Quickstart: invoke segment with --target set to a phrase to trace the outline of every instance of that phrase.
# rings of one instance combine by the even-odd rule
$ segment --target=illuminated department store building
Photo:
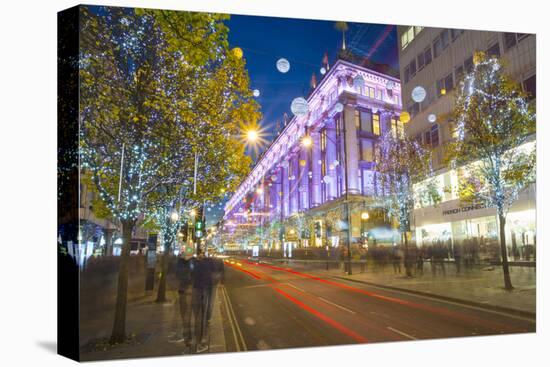
[[[374,167],[374,147],[379,136],[389,129],[402,132],[404,128],[398,117],[401,112],[401,85],[398,78],[339,59],[326,73],[307,99],[308,112],[294,116],[260,157],[254,167],[226,204],[223,220],[224,236],[222,242],[227,250],[243,250],[255,247],[261,251],[283,251],[285,256],[298,247],[302,248],[335,247],[346,243],[348,232],[345,209],[346,192],[351,221],[351,244],[359,243],[361,236],[367,229],[375,232],[378,226],[380,240],[394,235],[383,214],[369,209],[380,190],[379,180]],[[369,219],[365,220],[365,210],[369,210]],[[346,185],[346,169],[348,181]]]
[[[436,171],[436,180],[442,202],[435,206],[415,209],[411,223],[415,224],[416,243],[420,246],[430,245],[442,241],[451,247],[470,242],[484,243],[485,249],[480,248],[481,256],[494,256],[498,240],[498,221],[495,209],[461,203],[456,193],[459,175],[468,174],[466,169],[449,170],[444,161],[444,150],[446,144],[456,138],[456,129],[451,116],[456,91],[462,76],[473,69],[473,56],[475,52],[482,51],[503,61],[505,72],[518,82],[530,98],[536,99],[536,36],[531,34],[408,26],[398,26],[400,76],[402,83],[403,109],[410,113],[411,119],[405,128],[406,134],[433,150],[433,166]],[[534,260],[536,244],[536,198],[535,185],[530,185],[520,196],[507,215],[506,234],[509,257],[513,260]],[[413,89],[420,86],[426,90],[426,98],[420,102],[415,102],[411,96]],[[534,146],[535,136],[521,148],[532,150]],[[430,115],[437,118],[430,123]]]

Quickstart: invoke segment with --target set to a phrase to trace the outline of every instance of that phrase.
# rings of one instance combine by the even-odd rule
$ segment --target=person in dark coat
[[[200,353],[208,349],[208,318],[214,278],[213,277],[213,269],[214,271],[213,261],[207,257],[199,250],[195,263],[193,275],[192,305],[194,317],[195,343],[195,352]]]
[[[193,276],[192,278],[193,268],[193,259],[186,256],[183,252],[177,260],[176,269],[176,275],[178,283],[179,307],[180,316],[182,320],[182,338],[176,341],[179,342],[184,342],[188,345],[190,345],[192,340],[191,317],[192,312],[191,308]]]

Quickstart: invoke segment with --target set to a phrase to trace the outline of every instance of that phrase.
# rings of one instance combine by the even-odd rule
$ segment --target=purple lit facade
[[[226,204],[224,218],[224,231],[227,235],[225,242],[232,242],[232,247],[258,245],[262,248],[272,248],[279,249],[289,243],[320,247],[326,244],[327,237],[333,247],[342,236],[341,205],[347,187],[348,191],[348,202],[353,203],[351,213],[352,237],[356,240],[361,234],[360,207],[374,198],[379,191],[377,175],[374,162],[374,148],[379,136],[389,129],[404,129],[398,117],[401,111],[401,85],[399,79],[338,59],[307,99],[309,104],[309,114],[301,116],[295,116],[284,128],[262,155],[253,169]],[[311,234],[316,220],[323,229],[321,239]],[[344,170],[347,170],[348,182],[346,186]],[[332,229],[327,233],[325,225]]]

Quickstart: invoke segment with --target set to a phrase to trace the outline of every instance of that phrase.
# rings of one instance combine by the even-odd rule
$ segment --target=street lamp
[[[258,132],[255,130],[248,130],[247,133],[247,140],[250,142],[255,142],[258,138]]]
[[[197,213],[196,212],[196,208],[195,210],[194,208],[190,210],[190,215],[191,217],[195,217]]]
[[[313,142],[310,136],[308,135],[306,135],[302,140],[302,145],[307,148],[311,146]]]
[[[369,218],[369,213],[367,212],[362,212],[361,217],[362,220],[368,220]]]

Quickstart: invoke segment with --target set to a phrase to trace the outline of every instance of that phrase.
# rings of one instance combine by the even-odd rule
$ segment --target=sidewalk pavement
[[[161,304],[155,302],[156,292],[149,294],[141,300],[130,302],[127,307],[126,329],[129,339],[126,343],[114,346],[108,345],[108,338],[110,334],[114,316],[114,310],[105,310],[104,314],[88,320],[81,320],[80,325],[81,357],[82,361],[129,358],[152,357],[191,354],[183,343],[173,342],[181,337],[182,329],[182,322],[179,314],[178,293],[170,290],[167,294],[168,302]],[[226,347],[221,310],[222,300],[219,294],[215,297],[210,330],[210,337],[209,350],[203,353],[217,353],[226,351]]]
[[[352,275],[346,275],[343,271],[343,264],[339,264],[339,268],[326,270],[322,262],[317,262],[317,265],[310,265],[303,261],[287,260],[284,264],[292,268],[310,272],[320,276],[330,276],[371,285],[418,294],[425,295],[446,300],[521,314],[525,316],[534,317],[536,313],[536,267],[530,267],[510,266],[511,280],[515,290],[505,291],[504,286],[502,267],[498,265],[478,266],[472,269],[462,268],[458,275],[454,263],[445,263],[445,275],[442,274],[441,268],[437,267],[436,275],[433,275],[430,263],[424,263],[423,272],[413,270],[413,277],[408,278],[405,274],[405,268],[401,264],[401,273],[394,271],[392,264],[374,269],[372,264],[368,264],[362,273],[359,264],[354,264]],[[267,260],[275,263],[279,261]]]

